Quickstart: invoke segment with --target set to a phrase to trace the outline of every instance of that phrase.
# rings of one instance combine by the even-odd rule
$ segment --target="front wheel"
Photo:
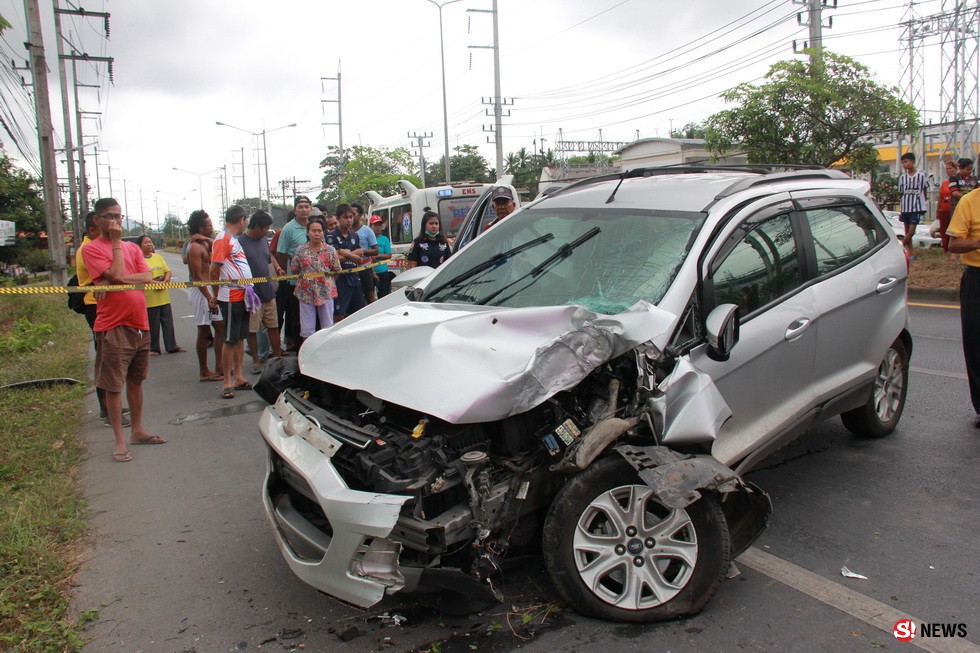
[[[548,574],[564,599],[585,616],[625,622],[652,622],[698,613],[715,593],[728,568],[730,559],[730,539],[727,524],[718,502],[708,494],[683,509],[670,509],[660,502],[651,488],[640,481],[635,470],[619,455],[601,459],[566,483],[556,496],[544,524],[543,552]]]
[[[882,437],[892,432],[898,424],[903,413],[907,392],[909,359],[905,346],[900,340],[896,340],[888,350],[879,365],[875,378],[872,394],[867,404],[859,408],[842,413],[841,418],[845,427],[856,436],[873,438]]]

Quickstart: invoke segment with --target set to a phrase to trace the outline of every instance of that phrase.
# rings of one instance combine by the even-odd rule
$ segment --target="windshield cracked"
[[[692,212],[604,208],[598,210],[564,209],[546,211],[530,209],[517,213],[472,243],[441,267],[425,295],[425,301],[511,307],[578,305],[596,313],[616,314],[643,300],[655,304],[660,301],[684,260],[703,221],[703,214]]]

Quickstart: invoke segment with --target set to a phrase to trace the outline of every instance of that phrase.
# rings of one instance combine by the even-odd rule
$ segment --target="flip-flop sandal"
[[[260,374],[261,374],[262,370],[262,366],[258,365],[252,367],[251,373],[255,375]]]
[[[112,458],[114,462],[128,462],[132,460],[132,455],[131,451],[127,450],[125,452],[119,453],[113,453]]]
[[[208,377],[199,377],[199,382],[205,383],[210,382],[215,382],[222,381],[225,377],[221,374],[215,374]]]
[[[233,388],[224,388],[221,395],[225,399],[233,399],[235,396]]]
[[[168,441],[167,438],[160,436],[151,436],[141,440],[136,440],[130,441],[130,445],[154,445],[166,443]]]
[[[252,384],[246,381],[238,385],[233,388],[235,390],[252,390],[253,388]]]

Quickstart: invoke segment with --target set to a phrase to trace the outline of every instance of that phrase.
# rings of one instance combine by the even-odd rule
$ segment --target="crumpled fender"
[[[654,492],[664,505],[673,509],[683,508],[700,499],[702,489],[721,494],[721,506],[729,526],[732,559],[748,548],[767,527],[773,509],[769,496],[755,485],[744,480],[734,471],[709,455],[680,454],[664,446],[643,446],[621,445],[613,448],[635,468],[639,476]]]

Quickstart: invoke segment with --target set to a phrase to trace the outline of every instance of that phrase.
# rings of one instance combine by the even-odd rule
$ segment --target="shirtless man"
[[[220,313],[211,309],[213,296],[212,287],[203,286],[188,288],[188,298],[194,311],[197,328],[196,350],[199,363],[199,381],[204,382],[215,382],[223,380],[222,353],[225,331],[224,323]],[[187,259],[190,281],[210,282],[211,251],[212,239],[214,232],[211,220],[206,212],[200,210],[192,212],[187,224],[190,236],[187,252]],[[215,371],[208,370],[207,357],[212,325],[214,329],[213,344],[215,356]]]

